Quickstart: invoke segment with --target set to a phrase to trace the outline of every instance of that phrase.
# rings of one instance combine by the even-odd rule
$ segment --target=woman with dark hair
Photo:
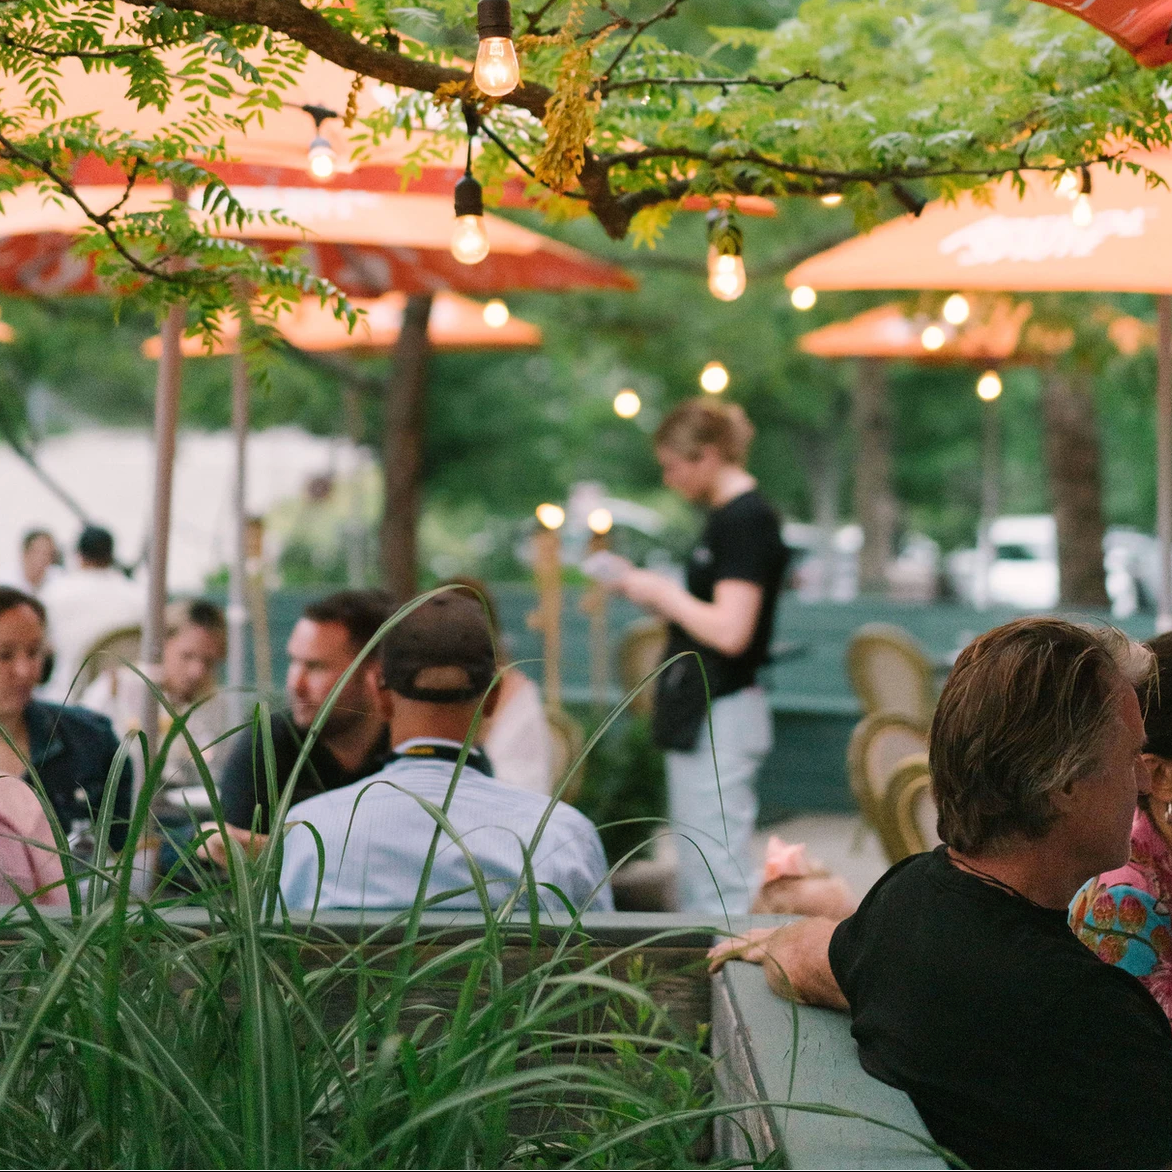
[[[44,664],[46,627],[44,607],[38,600],[16,589],[0,587],[0,731],[0,774],[31,780],[26,760],[41,781],[65,833],[69,834],[76,821],[95,821],[119,743],[107,718],[87,710],[33,699],[33,691],[40,680]],[[128,759],[123,765],[114,802],[114,817],[110,834],[110,846],[117,851],[125,844],[131,805],[131,767]]]
[[[1146,736],[1143,758],[1151,774],[1151,793],[1140,794],[1132,826],[1130,858],[1124,866],[1098,876],[1083,886],[1071,904],[1071,924],[1078,937],[1103,960],[1119,966],[1140,979],[1172,1019],[1172,632],[1146,644],[1156,655],[1157,671],[1138,692]]]

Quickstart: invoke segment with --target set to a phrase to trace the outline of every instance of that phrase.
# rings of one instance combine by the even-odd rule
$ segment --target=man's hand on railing
[[[727,961],[736,959],[762,965],[770,988],[779,996],[805,1004],[848,1010],[849,1006],[838,985],[830,968],[828,952],[830,939],[837,925],[837,921],[813,916],[777,929],[752,929],[743,936],[723,941],[709,951],[709,972],[716,973]]]

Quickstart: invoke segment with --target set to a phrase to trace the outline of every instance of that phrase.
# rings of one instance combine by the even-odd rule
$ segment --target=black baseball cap
[[[383,641],[381,651],[384,686],[405,698],[432,703],[458,703],[480,698],[488,688],[496,672],[496,657],[484,608],[480,601],[465,591],[452,590],[433,597],[422,603],[389,631]]]

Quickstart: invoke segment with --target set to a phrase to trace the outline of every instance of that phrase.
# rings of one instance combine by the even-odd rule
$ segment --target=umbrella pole
[[[175,458],[181,371],[181,340],[186,320],[185,305],[179,302],[170,308],[161,332],[162,350],[158,367],[155,406],[155,440],[156,454],[151,536],[149,552],[148,589],[141,653],[146,674],[157,682],[161,681],[165,610],[167,597],[166,577],[171,517],[173,471]],[[158,750],[159,736],[158,701],[149,687],[145,691],[142,724],[151,756]]]
[[[392,367],[385,406],[384,457],[384,512],[380,530],[380,551],[384,583],[399,603],[411,598],[416,590],[417,558],[417,535],[422,468],[424,415],[428,353],[428,326],[433,297],[429,294],[408,296],[397,342],[392,353]]]
[[[1157,635],[1172,630],[1172,296],[1160,294],[1157,298],[1158,329],[1157,352],[1157,521],[1160,572],[1156,627]]]
[[[990,578],[993,560],[993,548],[991,540],[991,528],[999,509],[1000,450],[998,398],[983,405],[982,450],[982,479],[981,510],[978,535],[977,575],[975,584],[974,601],[976,609],[982,611],[988,608],[990,601]]]
[[[232,357],[232,416],[234,471],[232,552],[229,570],[227,620],[228,632],[227,683],[233,724],[243,723],[246,712],[244,689],[246,640],[248,613],[246,603],[247,522],[246,503],[246,453],[249,424],[249,387],[246,361],[238,348]]]

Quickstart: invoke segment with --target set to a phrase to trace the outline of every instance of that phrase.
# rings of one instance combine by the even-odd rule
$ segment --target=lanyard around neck
[[[386,760],[387,765],[406,760],[438,760],[456,763],[463,752],[463,748],[450,745],[422,742],[410,746],[401,752],[391,751]],[[488,758],[481,749],[471,748],[466,760],[466,765],[488,777],[493,777],[493,770]]]

